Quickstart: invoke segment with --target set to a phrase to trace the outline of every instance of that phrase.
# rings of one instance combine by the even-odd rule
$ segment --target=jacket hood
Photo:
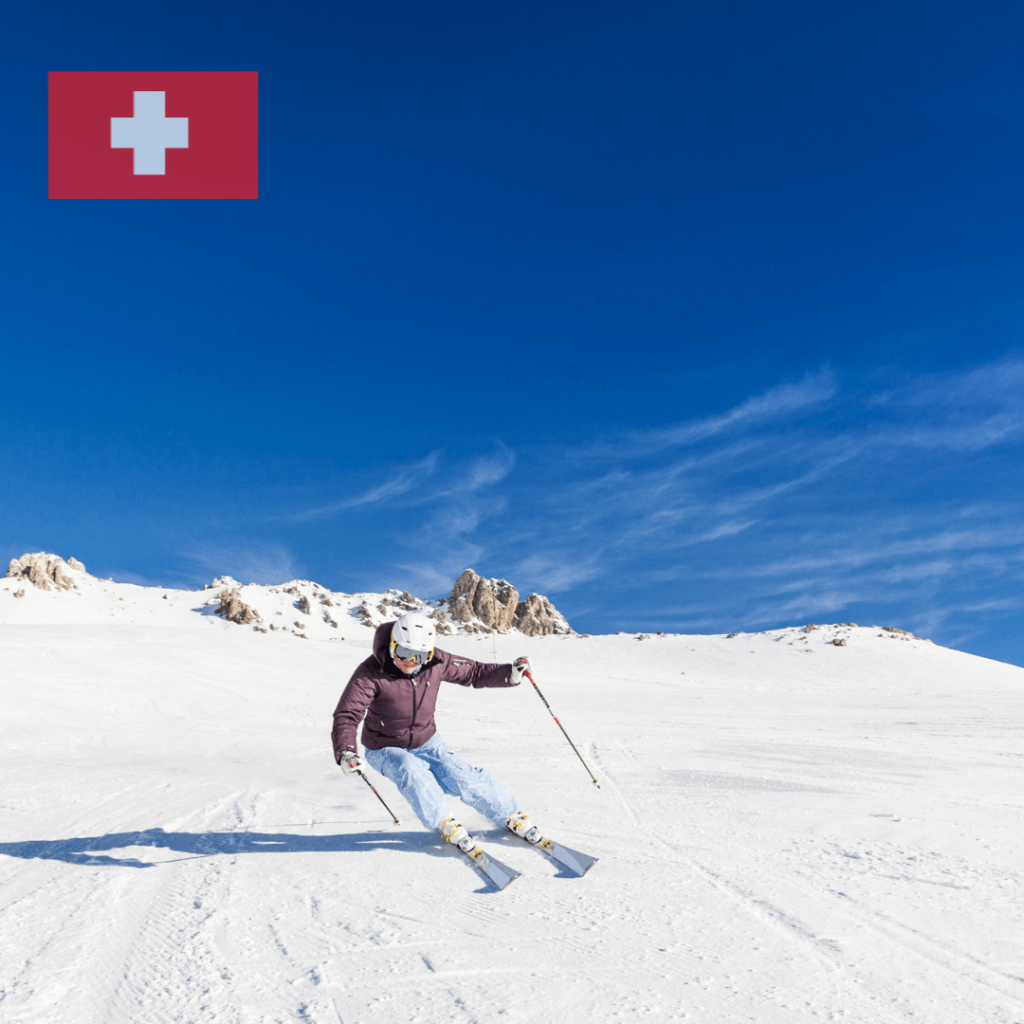
[[[392,627],[395,622],[391,621],[378,626],[374,634],[373,647],[373,656],[378,668],[387,669],[387,668],[396,669],[390,655],[389,649]]]

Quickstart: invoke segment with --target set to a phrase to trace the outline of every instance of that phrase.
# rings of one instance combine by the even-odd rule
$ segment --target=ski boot
[[[453,818],[449,817],[442,822],[438,827],[440,834],[446,841],[455,845],[464,853],[471,856],[477,849],[479,844],[467,831],[464,827]]]
[[[506,820],[506,828],[532,844],[538,843],[543,837],[541,832],[524,812],[518,811]]]

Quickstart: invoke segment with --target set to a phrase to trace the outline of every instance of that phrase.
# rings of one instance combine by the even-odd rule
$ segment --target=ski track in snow
[[[540,1016],[581,1024],[629,1021],[1024,1024],[1024,872],[1022,868],[1021,711],[1024,671],[866,629],[788,630],[734,637],[451,637],[445,647],[485,661],[530,654],[540,686],[602,784],[597,790],[531,690],[477,691],[446,687],[437,709],[441,731],[459,753],[504,779],[545,832],[601,860],[582,880],[456,802],[454,810],[495,856],[523,875],[497,894],[465,859],[422,828],[386,779],[374,781],[404,822],[394,829],[367,788],[339,774],[329,751],[330,714],[348,674],[369,649],[370,629],[345,623],[345,642],[256,633],[191,612],[197,597],[104,583],[100,609],[88,620],[90,595],[67,595],[79,622],[62,621],[49,595],[38,620],[0,626],[3,786],[0,796],[0,1018],[7,1024],[430,1024],[534,1021]]]
[[[905,1009],[864,1005],[853,985],[862,979],[849,976],[842,941],[820,936],[801,918],[819,923],[830,922],[830,933],[847,936],[859,926],[876,947],[881,945],[889,962],[904,962],[888,999],[893,1005],[908,1001],[908,991],[913,991],[918,1001],[930,1003],[928,1020],[942,1019],[947,1009],[944,1005],[950,985],[958,989],[958,998],[976,1006],[988,1002],[987,993],[964,996],[964,987],[974,983],[1008,999],[1010,1014],[998,1003],[989,1005],[988,1014],[977,1019],[1016,1019],[1024,1008],[1024,976],[998,969],[889,915],[884,910],[859,904],[844,892],[824,891],[800,881],[805,871],[783,877],[761,878],[760,892],[687,856],[682,847],[666,840],[658,827],[637,813],[619,785],[608,761],[592,742],[589,754],[639,832],[653,839],[667,855],[690,873],[699,873],[720,890],[732,896],[745,912],[770,925],[816,960],[827,971],[833,970],[842,975],[828,995],[832,1005],[823,1009],[831,1017],[855,1013],[857,1019],[906,1020]],[[619,739],[612,746],[635,767],[639,767],[631,749]],[[912,879],[918,882],[966,891],[971,887],[947,881]],[[788,910],[762,893],[787,894],[786,905],[799,910]],[[763,874],[763,869],[747,864],[742,879]],[[746,780],[736,779],[735,788],[761,788]],[[907,875],[878,875],[887,878],[907,881]],[[971,1010],[960,1010],[963,1015],[952,1019],[970,1019]],[[860,855],[843,852],[842,856],[860,859]],[[814,787],[785,786],[788,790]]]

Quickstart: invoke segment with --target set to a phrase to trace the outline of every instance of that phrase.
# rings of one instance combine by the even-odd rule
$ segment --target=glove
[[[532,667],[528,657],[519,657],[512,663],[511,680],[511,684],[515,686],[521,684],[526,677],[527,673],[532,674]]]
[[[360,774],[364,766],[358,754],[350,751],[345,751],[340,758],[339,765],[346,775]]]

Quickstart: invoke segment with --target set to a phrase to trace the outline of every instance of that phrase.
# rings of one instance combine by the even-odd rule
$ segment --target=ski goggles
[[[433,655],[433,649],[425,652],[408,648],[400,644],[393,637],[391,640],[391,651],[394,658],[407,663],[411,662],[417,665],[424,665]]]

